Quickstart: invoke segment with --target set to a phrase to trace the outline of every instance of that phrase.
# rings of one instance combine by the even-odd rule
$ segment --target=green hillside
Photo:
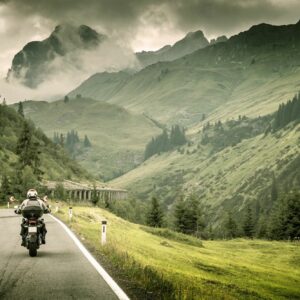
[[[71,226],[101,262],[105,262],[107,267],[132,299],[164,299],[168,300],[181,299],[284,299],[299,299],[300,295],[299,285],[300,281],[299,263],[300,259],[299,245],[297,243],[273,242],[261,240],[253,240],[237,239],[229,241],[222,240],[216,241],[201,241],[196,238],[177,233],[170,230],[146,227],[131,223],[119,218],[103,209],[73,206],[74,215]],[[107,244],[102,247],[99,238],[99,224],[104,219],[108,222],[107,238]],[[57,215],[68,223],[68,207],[64,206]]]
[[[18,190],[18,185],[24,185],[36,182],[40,179],[54,180],[71,179],[79,181],[89,180],[93,177],[68,156],[62,148],[52,143],[40,129],[36,129],[34,125],[30,122],[26,123],[24,118],[13,109],[5,105],[0,105],[0,167],[0,177],[3,182],[3,176],[7,176],[11,184],[10,192]],[[24,133],[25,123],[28,124],[27,128],[31,137],[32,152],[30,154],[28,144],[24,148],[18,149],[19,138]],[[22,159],[20,152],[26,151],[25,163]],[[2,187],[0,195],[5,192]]]
[[[74,98],[79,94],[85,97],[91,97],[89,98],[99,99],[103,101],[107,101],[113,96],[125,85],[127,81],[130,77],[129,73],[123,71],[119,71],[121,72],[111,73],[106,72],[102,73],[98,73],[93,75],[85,81],[76,89],[69,93],[69,96]]]
[[[137,115],[130,113],[124,109],[111,104],[101,102],[86,98],[79,97],[66,102],[61,100],[52,103],[31,101],[24,102],[24,107],[25,115],[33,121],[37,126],[42,128],[49,138],[53,137],[54,133],[63,133],[65,136],[68,131],[75,130],[82,139],[87,134],[92,146],[76,156],[76,158],[82,166],[94,174],[100,179],[110,178],[131,169],[136,165],[141,162],[145,145],[152,136],[157,134],[161,131],[152,121],[143,116]]]
[[[232,37],[227,41],[208,46],[182,58],[169,62],[162,62],[149,66],[130,77],[122,88],[117,90],[111,98],[97,97],[98,92],[101,97],[102,82],[94,80],[90,88],[94,98],[123,106],[133,112],[145,113],[155,119],[164,123],[181,123],[187,125],[197,123],[202,117],[203,112],[213,118],[235,117],[239,115],[255,116],[262,115],[275,111],[279,103],[290,98],[299,90],[300,79],[300,22],[294,25],[282,26],[275,26],[264,24],[254,26],[248,30]],[[84,91],[79,88],[76,92],[84,95]]]
[[[209,129],[190,136],[190,144],[174,151],[154,156],[132,171],[116,179],[112,183],[130,190],[132,194],[141,199],[148,199],[154,195],[163,201],[170,208],[176,199],[182,194],[186,195],[194,193],[206,207],[208,223],[217,228],[225,219],[229,211],[233,213],[237,219],[242,220],[246,208],[250,205],[253,211],[260,210],[255,214],[257,218],[268,215],[273,204],[271,198],[271,189],[273,178],[277,179],[279,193],[285,194],[289,190],[300,188],[300,154],[299,150],[300,136],[300,125],[291,124],[287,127],[275,132],[265,133],[271,120],[271,116],[264,118],[259,118],[255,120],[246,118],[235,121],[228,121],[220,128],[216,125],[211,125]]]

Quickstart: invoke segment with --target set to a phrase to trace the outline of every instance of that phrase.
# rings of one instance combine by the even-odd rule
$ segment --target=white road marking
[[[50,214],[51,217],[63,227],[63,228],[83,254],[96,270],[106,282],[120,300],[130,300],[128,296],[125,293],[111,277],[96,260],[75,235],[64,223],[57,218]]]

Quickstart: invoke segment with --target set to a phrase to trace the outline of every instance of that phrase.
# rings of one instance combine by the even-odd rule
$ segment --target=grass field
[[[214,241],[203,241],[164,229],[153,229],[128,222],[100,208],[84,207],[73,206],[74,217],[72,223],[68,222],[67,206],[63,205],[57,215],[63,220],[81,237],[96,256],[100,256],[113,266],[116,274],[125,276],[129,282],[135,286],[135,292],[131,295],[132,299],[300,299],[300,244],[285,242],[274,242],[259,240],[251,240],[239,239],[227,241],[222,240]],[[103,218],[108,221],[107,238],[108,242],[104,247],[100,245],[100,222]],[[138,290],[139,297],[134,296]],[[127,286],[126,281],[122,282]],[[129,290],[129,294],[133,292]]]
[[[66,103],[62,100],[49,103],[45,102],[38,102],[30,101],[24,102],[24,109],[26,116],[34,121],[37,126],[41,128],[47,134],[49,138],[53,138],[54,132],[62,133],[66,135],[67,131],[76,130],[82,140],[86,134],[93,146],[76,157],[76,158],[83,167],[101,179],[110,178],[131,169],[142,160],[145,145],[152,137],[162,132],[155,124],[144,116],[130,113],[124,109],[111,104],[101,102],[85,98],[75,98]]]

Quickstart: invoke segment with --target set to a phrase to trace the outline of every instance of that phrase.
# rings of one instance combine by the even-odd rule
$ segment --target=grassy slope
[[[64,152],[49,141],[43,133],[38,133],[38,135],[36,130],[34,136],[35,142],[39,142],[41,153],[40,157],[41,159],[41,169],[44,173],[43,178],[55,180],[66,178],[71,178],[75,180],[80,180],[91,179],[91,175],[89,174],[74,161],[69,158]],[[8,107],[5,107],[1,110],[5,110],[3,118],[0,122],[5,122],[5,128],[0,136],[0,177],[4,174],[10,173],[14,168],[14,164],[17,162],[18,158],[15,153],[17,141],[23,126],[23,119],[12,109]]]
[[[200,243],[190,236],[185,243],[180,234],[169,232],[170,238],[157,236],[148,232],[138,225],[130,223],[104,210],[98,208],[74,207],[74,219],[71,226],[97,254],[104,254],[117,268],[119,273],[126,273],[131,282],[137,281],[142,285],[149,285],[148,296],[151,291],[149,280],[146,274],[150,274],[149,269],[154,270],[157,275],[167,281],[171,282],[177,291],[177,297],[173,296],[172,300],[178,298],[179,289],[182,293],[182,299],[191,299],[192,295],[197,299],[300,299],[300,259],[299,244],[253,240],[211,241],[204,241],[202,246],[194,246]],[[99,221],[104,218],[108,220],[108,244],[104,247],[100,247],[99,236]],[[67,205],[58,214],[63,220],[67,221]],[[163,282],[157,281],[158,287],[156,291],[163,288]],[[153,229],[154,233],[159,230]]]
[[[98,73],[93,75],[85,81],[76,89],[69,93],[69,96],[74,98],[77,94],[81,94],[87,97],[98,99],[105,101],[109,99],[121,89],[125,85],[127,81],[130,76],[128,73],[121,71],[122,72],[110,73],[106,72],[102,73]],[[101,87],[101,89],[98,88],[99,84]]]
[[[299,155],[300,125],[292,129],[283,130],[276,134],[270,134],[265,137],[261,135],[241,142],[233,147],[228,147],[212,156],[208,154],[210,150],[209,146],[196,147],[200,141],[194,136],[194,145],[185,148],[184,155],[176,151],[151,158],[134,170],[112,181],[113,184],[127,188],[134,194],[144,199],[154,194],[170,203],[183,191],[196,192],[211,209],[213,213],[212,220],[221,217],[225,217],[224,212],[228,206],[233,211],[238,212],[248,204],[256,200],[259,194],[265,192],[265,199],[269,196],[268,188],[271,184],[273,170],[278,178],[284,171]]]
[[[152,122],[143,116],[132,114],[117,106],[84,98],[79,99],[72,99],[68,104],[62,101],[58,101],[50,103],[42,102],[24,102],[24,108],[26,115],[34,121],[37,126],[41,127],[51,139],[55,131],[65,133],[73,129],[78,131],[80,137],[83,138],[86,133],[92,144],[92,148],[77,158],[85,168],[97,175],[111,176],[115,172],[124,171],[130,169],[141,160],[145,145],[151,137],[161,132]]]

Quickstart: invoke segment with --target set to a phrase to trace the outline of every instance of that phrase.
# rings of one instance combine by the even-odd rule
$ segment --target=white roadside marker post
[[[9,210],[10,206],[10,202],[7,202],[7,207]]]
[[[69,217],[70,223],[72,220],[73,211],[72,213],[72,207],[69,207]]]
[[[55,213],[57,213],[59,209],[58,205],[58,201],[56,201],[56,206]]]
[[[105,220],[103,220],[102,223],[101,239],[101,242],[102,246],[106,244],[106,237],[107,227],[106,229],[107,225],[107,221]]]

